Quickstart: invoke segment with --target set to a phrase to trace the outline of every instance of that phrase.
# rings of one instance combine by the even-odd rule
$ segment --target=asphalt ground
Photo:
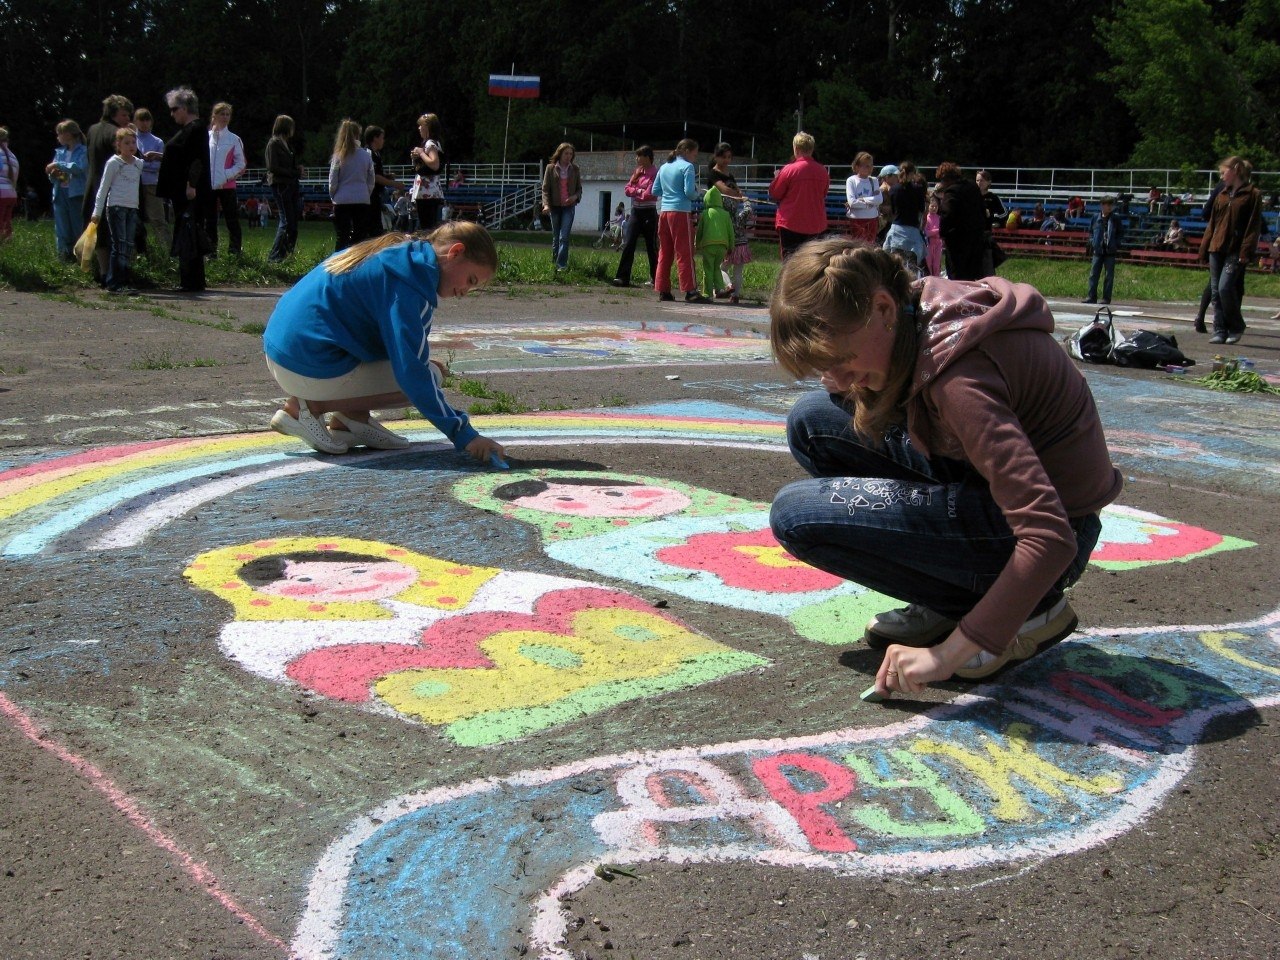
[[[767,535],[767,502],[797,471],[780,435],[785,412],[803,390],[770,363],[763,307],[660,305],[649,291],[492,290],[437,311],[433,351],[452,362],[460,405],[489,404],[477,425],[507,445],[511,472],[480,471],[446,447],[423,420],[402,422],[410,451],[325,458],[264,430],[279,394],[263,367],[258,337],[276,293],[233,289],[194,298],[0,295],[0,518],[6,618],[0,633],[0,897],[5,957],[902,957],[1258,957],[1279,956],[1280,816],[1276,810],[1280,635],[1276,582],[1279,397],[1215,393],[1160,372],[1088,368],[1114,457],[1128,479],[1093,564],[1071,595],[1082,625],[1068,641],[987,686],[942,685],[920,701],[859,702],[879,660],[859,642],[865,616],[887,602],[788,562]],[[326,553],[379,578],[359,600],[295,590],[252,572],[281,558],[323,566]],[[1117,304],[1118,323],[1170,332],[1205,369],[1216,350],[1191,330],[1191,305]],[[1280,374],[1278,305],[1250,302],[1240,355],[1271,379]],[[1063,335],[1089,319],[1081,304],[1054,304]]]

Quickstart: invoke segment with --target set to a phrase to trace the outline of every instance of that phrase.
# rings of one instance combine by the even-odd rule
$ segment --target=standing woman
[[[12,235],[12,217],[17,201],[17,186],[20,170],[17,158],[9,149],[9,130],[0,126],[0,243],[7,241]]]
[[[975,181],[964,179],[957,164],[948,161],[939,165],[936,172],[937,184],[935,194],[939,200],[940,214],[940,233],[945,245],[945,258],[947,277],[953,280],[977,280],[983,277],[984,256],[988,231],[986,215],[981,193]]]
[[[278,230],[268,258],[269,262],[281,262],[293,252],[297,241],[299,220],[302,208],[299,179],[302,168],[297,162],[290,140],[293,136],[295,127],[293,119],[287,115],[278,115],[274,121],[272,135],[266,146],[265,155],[268,183],[271,188],[278,216]]]
[[[361,127],[354,120],[345,119],[340,124],[335,141],[330,164],[328,181],[330,197],[334,205],[333,221],[336,235],[335,253],[367,238],[369,221],[368,212],[369,203],[374,184],[374,171],[371,155],[360,144]]]
[[[73,247],[85,227],[81,210],[87,177],[87,149],[82,131],[74,120],[65,120],[56,125],[56,134],[59,145],[55,150],[54,159],[44,168],[53,185],[53,209],[57,250],[60,259],[70,262],[74,261]]]
[[[1199,250],[1200,259],[1209,261],[1211,299],[1214,309],[1214,332],[1209,342],[1213,344],[1234,344],[1239,341],[1246,327],[1242,317],[1243,273],[1255,255],[1261,228],[1261,193],[1251,181],[1252,166],[1238,155],[1221,160],[1219,171],[1223,187],[1214,201]]]
[[[386,187],[396,189],[401,185],[393,178],[385,175],[381,152],[385,142],[385,131],[380,126],[370,125],[365,128],[363,142],[372,159],[374,175],[374,185],[370,198],[368,217],[367,236],[371,238],[379,236],[386,232],[383,219],[386,202]]]
[[[803,244],[825,233],[828,222],[825,204],[831,180],[826,169],[814,159],[815,139],[806,132],[802,131],[795,134],[792,141],[793,159],[774,176],[769,188],[770,197],[777,202],[775,221],[779,238],[781,259],[785,259]]]
[[[237,257],[242,251],[242,234],[238,216],[238,205],[236,191],[236,178],[246,169],[247,161],[242,140],[228,129],[233,107],[229,103],[219,102],[212,109],[209,137],[210,169],[213,198],[208,211],[207,229],[210,240],[212,256],[216,257],[218,210],[220,206],[227,226],[229,253]]]
[[[699,146],[697,142],[686,137],[679,142],[655,177],[653,192],[659,199],[659,252],[655,288],[661,301],[675,300],[671,290],[671,266],[675,263],[679,283],[687,302],[701,303],[706,301],[698,291],[694,263],[694,230],[692,220],[693,203],[701,198],[696,183],[696,163]]]
[[[576,151],[571,143],[561,143],[551,157],[543,175],[541,191],[542,212],[550,215],[553,263],[557,272],[568,269],[569,244],[576,208],[581,199],[582,189],[580,172],[575,162]]]
[[[411,150],[411,160],[416,174],[410,196],[417,208],[419,230],[428,231],[434,229],[440,222],[444,199],[442,176],[444,169],[443,151],[440,143],[441,129],[440,121],[437,115],[428,113],[419,117],[417,124],[422,143]]]
[[[731,284],[725,293],[731,304],[739,304],[743,281],[743,268],[752,259],[749,244],[749,231],[747,219],[744,215],[744,205],[749,202],[738,186],[736,179],[727,169],[734,159],[731,144],[721,143],[716,146],[712,164],[708,171],[707,178],[708,187],[718,187],[726,210],[733,220],[734,244],[725,259],[725,263],[732,266]]]
[[[179,127],[178,132],[166,143],[157,180],[157,197],[171,201],[174,215],[174,253],[179,262],[180,288],[188,292],[198,292],[206,289],[204,254],[198,236],[203,230],[206,211],[211,200],[211,187],[207,130],[199,118],[198,98],[190,88],[180,87],[167,92],[166,99],[173,120]]]
[[[850,232],[853,237],[875,244],[878,231],[880,207],[885,197],[872,173],[874,164],[872,154],[862,150],[855,157],[852,163],[853,175],[846,180],[846,208],[851,221]]]
[[[657,265],[658,221],[657,200],[651,190],[657,173],[652,146],[644,145],[636,150],[636,167],[623,191],[631,200],[631,215],[627,222],[625,242],[616,274],[611,283],[617,287],[629,287],[630,283],[637,241],[644,238],[651,284],[656,276]]]

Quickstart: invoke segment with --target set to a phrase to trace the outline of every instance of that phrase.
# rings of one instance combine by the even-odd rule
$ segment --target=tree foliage
[[[817,137],[819,159],[841,165],[863,148],[882,160],[915,159],[1006,166],[1212,163],[1224,143],[1265,156],[1280,140],[1280,5],[1274,0],[1059,0],[1051,5],[1037,0],[759,0],[483,0],[218,0],[61,0],[0,0],[7,42],[0,50],[0,124],[8,126],[29,178],[53,152],[53,124],[65,117],[92,124],[105,95],[118,92],[154,110],[160,135],[172,133],[162,99],[165,89],[188,83],[207,105],[225,99],[235,106],[234,125],[256,163],[276,113],[294,115],[307,141],[304,160],[324,162],[338,121],[346,116],[387,128],[387,160],[402,162],[415,136],[415,118],[426,110],[442,116],[448,160],[500,160],[509,103],[486,95],[487,74],[515,71],[542,76],[542,98],[511,104],[510,160],[543,159],[577,122],[702,121],[755,133],[759,160],[785,160],[798,121]]]

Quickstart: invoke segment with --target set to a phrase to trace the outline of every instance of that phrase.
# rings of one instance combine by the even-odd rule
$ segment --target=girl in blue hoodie
[[[501,445],[478,434],[466,414],[451,407],[441,391],[442,366],[430,358],[429,340],[433,312],[440,297],[460,297],[491,280],[497,266],[496,248],[483,226],[455,220],[427,234],[390,234],[359,243],[333,256],[307,274],[277,302],[264,334],[264,348],[269,369],[289,399],[270,421],[273,430],[300,439],[321,453],[343,453],[355,445],[384,450],[408,447],[408,441],[372,420],[369,411],[412,404],[461,451],[482,462],[504,455]],[[323,422],[324,414],[333,414],[328,426]]]

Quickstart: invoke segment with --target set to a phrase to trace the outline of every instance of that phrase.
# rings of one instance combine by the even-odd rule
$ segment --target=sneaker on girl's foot
[[[882,650],[893,644],[920,647],[932,646],[944,640],[955,627],[957,623],[919,604],[911,604],[906,607],[878,614],[867,623],[864,641],[873,649]]]
[[[331,454],[339,454],[347,452],[348,444],[332,436],[321,421],[315,418],[304,404],[300,408],[298,418],[290,417],[284,409],[277,410],[270,423],[272,429],[279,433],[299,439],[318,451]]]
[[[372,449],[383,450],[404,449],[410,446],[409,440],[384,427],[372,418],[367,422],[360,422],[334,412],[329,427],[331,435],[351,447],[362,446]]]
[[[999,655],[982,650],[955,673],[954,678],[962,680],[986,680],[1016,664],[1031,658],[1070,635],[1078,625],[1078,617],[1064,597],[1048,610],[1027,620],[1020,629],[1013,642],[1005,652]]]

